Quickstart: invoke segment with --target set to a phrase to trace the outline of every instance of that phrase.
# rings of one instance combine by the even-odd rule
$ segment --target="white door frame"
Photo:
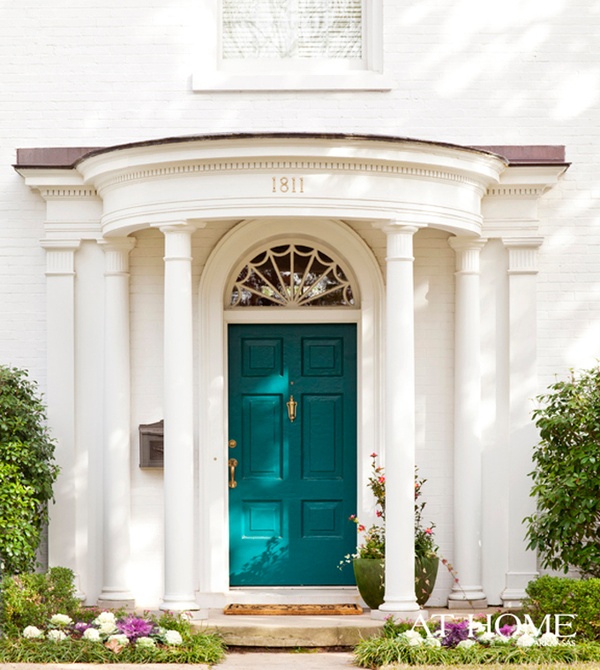
[[[380,269],[372,253],[365,243],[348,225],[336,220],[289,217],[285,218],[248,220],[239,224],[220,241],[211,255],[202,274],[198,293],[199,335],[199,436],[198,557],[200,590],[198,597],[201,608],[221,607],[232,600],[229,585],[229,548],[227,462],[228,455],[227,376],[227,323],[306,322],[309,313],[311,322],[356,322],[358,367],[357,412],[357,513],[368,522],[374,514],[366,493],[370,462],[369,454],[379,450],[382,443],[381,388],[382,383],[381,330],[384,289]],[[251,248],[266,245],[291,236],[304,244],[317,246],[341,261],[353,277],[360,297],[360,309],[329,309],[307,308],[295,310],[280,308],[225,310],[225,292],[230,282],[232,272]],[[285,590],[278,590],[277,598],[285,603]],[[254,592],[254,602],[261,597]],[[234,597],[239,601],[239,591]]]

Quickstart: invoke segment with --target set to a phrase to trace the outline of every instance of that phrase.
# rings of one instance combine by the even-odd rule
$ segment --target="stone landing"
[[[226,615],[220,610],[210,610],[208,619],[195,621],[191,624],[198,630],[213,630],[221,635],[228,646],[277,648],[316,647],[352,647],[362,639],[378,634],[383,626],[383,621],[373,620],[368,612],[362,615],[324,616],[294,616]]]

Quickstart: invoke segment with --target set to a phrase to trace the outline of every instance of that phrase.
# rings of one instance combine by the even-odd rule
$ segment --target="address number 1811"
[[[272,176],[272,193],[304,193],[304,182],[303,177],[278,177]]]

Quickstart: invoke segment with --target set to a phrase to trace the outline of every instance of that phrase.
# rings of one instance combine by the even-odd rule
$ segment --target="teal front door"
[[[347,519],[356,512],[356,327],[352,324],[229,325],[229,463],[230,585],[238,586],[342,585],[354,583],[351,571],[338,569],[339,562],[356,548],[356,526]]]

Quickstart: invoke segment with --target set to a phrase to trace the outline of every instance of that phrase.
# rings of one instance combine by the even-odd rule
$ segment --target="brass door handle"
[[[238,461],[231,457],[228,461],[230,476],[229,485],[228,483],[229,488],[237,488],[237,483],[235,480],[235,469],[238,465]]]

